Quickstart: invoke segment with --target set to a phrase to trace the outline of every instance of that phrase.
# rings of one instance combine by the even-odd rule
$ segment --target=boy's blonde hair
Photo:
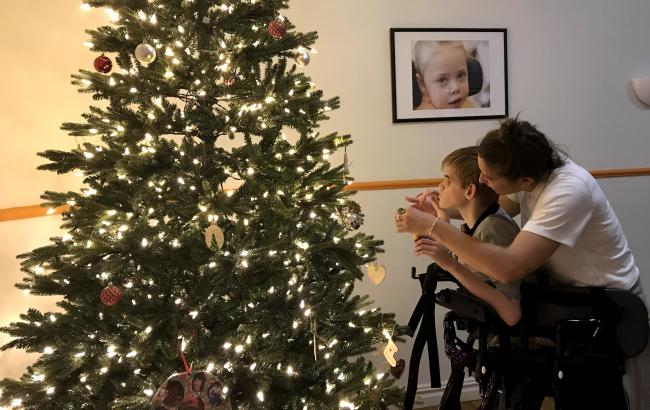
[[[418,73],[422,74],[424,67],[430,56],[439,50],[440,48],[448,46],[453,47],[461,47],[465,51],[462,41],[455,40],[451,41],[419,40],[412,43],[412,59]]]
[[[498,201],[499,195],[487,185],[479,182],[480,174],[480,169],[478,166],[478,146],[471,146],[458,149],[452,152],[445,157],[442,162],[442,166],[448,166],[458,179],[464,189],[473,183],[476,187],[476,193],[475,197],[483,204],[489,204]]]

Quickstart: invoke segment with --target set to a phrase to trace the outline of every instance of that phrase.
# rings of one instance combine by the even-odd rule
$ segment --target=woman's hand
[[[430,202],[435,212],[440,218],[441,219],[447,222],[449,222],[451,218],[450,214],[447,210],[440,207],[439,198],[439,192],[435,191],[431,197]]]
[[[406,209],[400,208],[395,216],[395,225],[398,232],[408,232],[420,235],[428,235],[433,222],[436,218],[436,216],[418,209],[412,206]]]
[[[416,256],[424,255],[430,257],[442,268],[449,271],[451,267],[456,261],[448,249],[438,241],[426,236],[422,236],[415,243],[415,252]]]

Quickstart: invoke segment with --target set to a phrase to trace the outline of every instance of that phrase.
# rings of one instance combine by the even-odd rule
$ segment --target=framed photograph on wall
[[[390,35],[392,71],[392,88],[393,122],[436,121],[505,118],[508,114],[507,65],[506,29],[390,28]]]

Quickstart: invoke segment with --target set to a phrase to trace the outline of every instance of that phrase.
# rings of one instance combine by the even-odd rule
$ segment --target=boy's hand
[[[415,253],[417,257],[423,255],[431,257],[440,267],[446,270],[450,270],[452,265],[456,262],[449,250],[441,243],[424,235],[415,242]]]
[[[429,188],[421,192],[414,197],[407,196],[405,199],[412,204],[411,207],[434,215],[435,216],[439,216],[436,212],[436,206],[433,202],[438,203],[439,193],[433,189]]]
[[[407,196],[405,199],[410,203],[412,207],[439,217],[447,222],[451,219],[449,213],[444,209],[440,207],[439,200],[439,194],[438,190],[428,189],[413,197]]]

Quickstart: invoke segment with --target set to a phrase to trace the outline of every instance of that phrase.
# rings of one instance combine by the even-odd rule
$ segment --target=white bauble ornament
[[[136,47],[135,52],[135,56],[138,61],[143,64],[147,65],[153,62],[156,58],[156,52],[155,48],[148,44],[142,43]]]
[[[295,59],[296,62],[299,66],[304,67],[308,65],[310,61],[310,55],[306,50],[305,52],[304,50],[299,52]]]

